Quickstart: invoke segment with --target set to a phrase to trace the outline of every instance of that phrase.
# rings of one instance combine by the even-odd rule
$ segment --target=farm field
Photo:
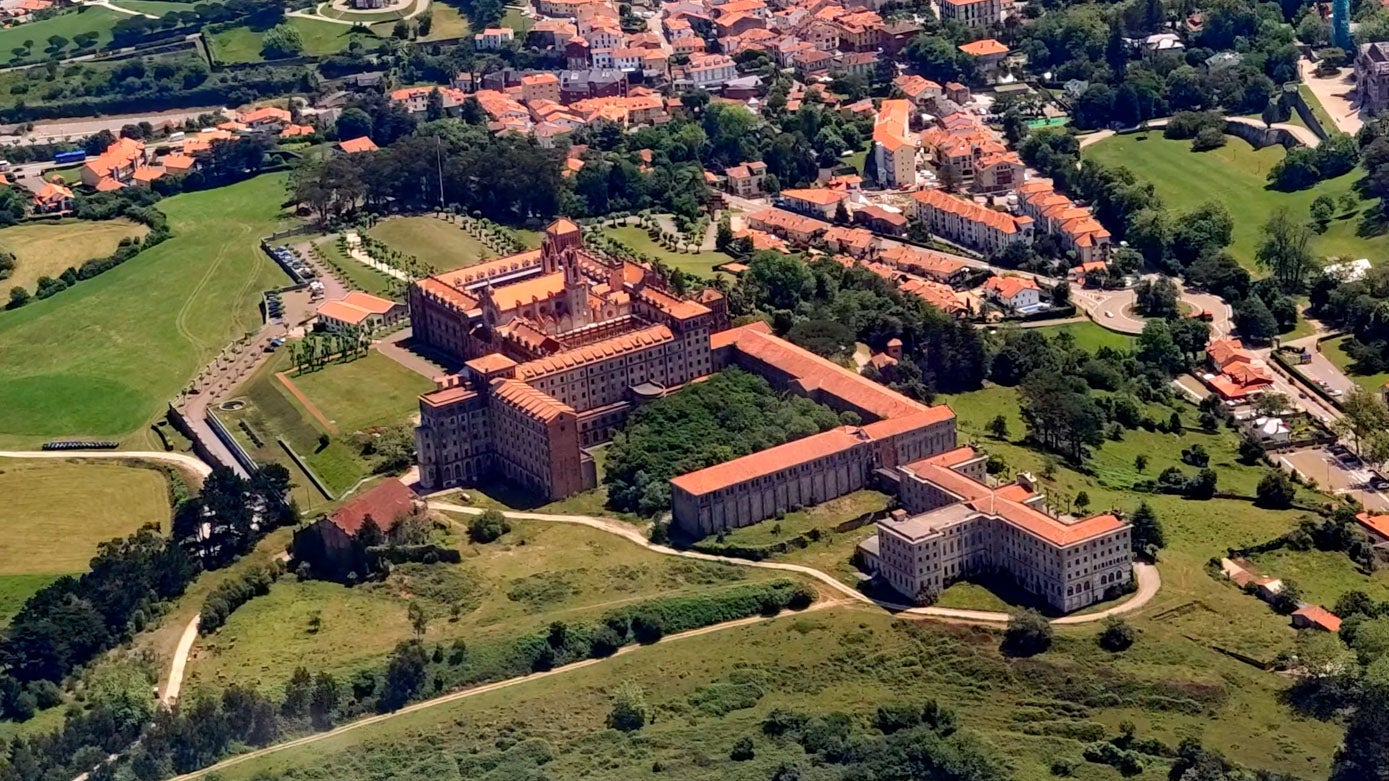
[[[1139,642],[1124,654],[1108,655],[1095,647],[1096,628],[1065,629],[1047,655],[1016,661],[999,656],[996,630],[907,622],[858,608],[838,607],[639,648],[602,663],[407,714],[221,770],[225,781],[270,777],[299,781],[330,778],[345,781],[374,778],[382,767],[434,777],[466,777],[476,762],[523,777],[541,755],[546,776],[599,780],[672,778],[765,781],[783,764],[800,765],[803,778],[838,778],[835,766],[814,763],[794,741],[763,734],[762,723],[776,707],[819,717],[842,712],[864,725],[880,704],[935,700],[956,712],[962,728],[984,740],[988,753],[1008,763],[1015,779],[1045,779],[1055,759],[1075,759],[1077,779],[1119,779],[1114,770],[1079,760],[1085,740],[1062,736],[1066,729],[1086,728],[1111,737],[1123,721],[1133,721],[1137,735],[1174,746],[1186,736],[1220,747],[1236,762],[1311,778],[1324,777],[1340,736],[1338,725],[1296,718],[1277,700],[1283,680],[1194,644],[1169,627],[1144,622]],[[602,727],[619,685],[640,686],[655,720],[636,733],[623,733]],[[755,756],[742,762],[729,759],[730,746],[741,737],[751,738]],[[1132,779],[1152,781],[1166,778],[1167,763],[1155,760]],[[1100,688],[1125,694],[1106,703],[1090,694]]]
[[[615,239],[636,252],[648,256],[674,268],[678,268],[686,273],[708,278],[716,276],[712,267],[731,261],[732,257],[720,252],[706,252],[684,253],[667,250],[651,239],[644,229],[634,226],[606,227],[599,229],[601,233]]]
[[[709,562],[694,562],[654,553],[604,532],[576,525],[512,520],[512,531],[493,543],[478,546],[466,541],[467,516],[449,520],[450,537],[463,553],[462,564],[408,565],[398,567],[387,580],[349,588],[322,581],[280,580],[268,595],[253,600],[234,613],[224,628],[202,640],[191,670],[194,682],[248,682],[274,689],[299,665],[342,673],[379,665],[396,643],[413,635],[406,610],[412,599],[424,607],[430,619],[424,642],[447,644],[462,638],[478,654],[491,641],[509,640],[561,620],[574,623],[590,619],[617,606],[665,596],[696,593],[741,582],[770,579],[783,574]]]
[[[284,190],[284,175],[268,175],[217,190],[178,195],[161,201],[160,208],[168,215],[173,237],[116,268],[42,301],[0,315],[0,437],[0,447],[32,447],[57,436],[125,437],[145,426],[196,372],[199,366],[233,339],[260,327],[258,304],[261,291],[285,282],[286,278],[258,247],[258,239],[286,223],[279,208]]]
[[[334,362],[314,371],[296,375],[287,348],[264,365],[238,389],[236,399],[246,406],[217,413],[255,458],[283,464],[294,476],[295,496],[303,510],[321,511],[329,500],[317,491],[276,441],[282,437],[338,497],[370,473],[371,465],[350,442],[353,433],[373,427],[408,424],[417,409],[417,394],[433,387],[431,382],[374,351],[347,363]],[[275,374],[282,372],[326,420],[323,424]],[[326,447],[320,437],[328,435]]]
[[[1128,167],[1141,180],[1150,181],[1168,209],[1176,215],[1208,200],[1221,202],[1235,219],[1231,254],[1252,273],[1263,274],[1255,265],[1254,255],[1270,212],[1285,207],[1296,220],[1308,219],[1310,204],[1318,195],[1328,195],[1335,199],[1352,189],[1362,173],[1356,170],[1308,189],[1292,193],[1267,189],[1266,175],[1283,154],[1282,148],[1277,146],[1256,150],[1239,138],[1228,136],[1226,146],[1206,152],[1190,152],[1190,141],[1164,139],[1159,131],[1110,137],[1085,149],[1082,155],[1108,165]],[[1377,259],[1389,251],[1389,234],[1361,238],[1356,235],[1361,217],[1373,203],[1362,199],[1352,213],[1338,213],[1324,233],[1313,237],[1312,248],[1318,255]]]
[[[78,267],[86,260],[108,256],[115,251],[121,240],[128,237],[141,238],[149,231],[147,227],[125,219],[105,221],[70,221],[59,223],[33,223],[0,229],[0,249],[12,253],[16,258],[15,274],[2,281],[5,288],[19,286],[32,291],[41,276],[57,277],[69,267]]]
[[[350,26],[324,21],[287,16],[286,23],[300,32],[303,40],[305,54],[315,56],[330,55],[347,49],[350,42],[355,39],[370,47],[376,41],[376,37],[352,32]],[[261,47],[266,30],[255,30],[246,26],[239,26],[210,35],[213,52],[219,62],[232,63],[262,62]]]
[[[477,239],[457,225],[431,216],[415,216],[385,219],[368,230],[368,234],[398,251],[415,257],[439,271],[444,271],[467,267],[497,256]]]
[[[1326,358],[1361,388],[1370,393],[1377,393],[1389,380],[1389,372],[1383,372],[1372,374],[1363,374],[1356,371],[1356,361],[1346,352],[1346,344],[1355,337],[1346,335],[1321,342],[1321,351]]]
[[[70,42],[78,35],[90,32],[98,33],[95,46],[99,48],[111,43],[111,26],[125,15],[101,7],[81,7],[76,10],[60,14],[51,18],[32,22],[0,30],[0,65],[15,65],[49,59],[51,53],[47,49],[49,39],[53,36],[59,36],[69,41],[59,53],[71,54],[77,48]],[[25,41],[34,41],[26,56],[17,55],[14,49],[22,49]]]
[[[149,522],[167,525],[171,513],[167,478],[158,470],[108,462],[47,459],[39,460],[0,459],[0,525],[0,626],[18,610],[26,598],[58,576],[83,572],[102,541],[125,536]]]

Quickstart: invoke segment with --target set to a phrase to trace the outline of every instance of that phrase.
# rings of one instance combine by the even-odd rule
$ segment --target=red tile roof
[[[1308,605],[1293,611],[1292,616],[1302,618],[1311,624],[1326,631],[1334,633],[1339,631],[1341,624],[1341,619],[1337,616],[1319,605]]]
[[[328,520],[348,534],[353,535],[361,528],[367,516],[371,517],[383,531],[389,531],[399,519],[415,510],[415,494],[398,479],[391,478],[384,481],[346,503],[327,516]]]

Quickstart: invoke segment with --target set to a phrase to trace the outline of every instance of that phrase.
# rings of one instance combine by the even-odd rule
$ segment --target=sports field
[[[88,32],[99,33],[95,44],[98,48],[111,43],[111,29],[115,22],[127,16],[101,7],[83,6],[50,18],[19,25],[0,30],[0,65],[13,65],[49,59],[53,53],[48,50],[50,37],[57,36],[67,40],[63,48],[57,52],[60,57],[73,54],[77,49],[71,40],[76,36]],[[24,48],[25,41],[31,41],[32,45],[24,55],[17,54],[15,50]]]
[[[1267,174],[1285,152],[1278,146],[1255,150],[1245,141],[1229,135],[1225,147],[1205,152],[1190,152],[1190,141],[1167,140],[1158,132],[1114,136],[1084,149],[1084,156],[1112,166],[1127,166],[1138,178],[1152,182],[1166,207],[1176,216],[1207,200],[1223,203],[1234,219],[1232,254],[1243,266],[1257,272],[1254,255],[1262,236],[1262,227],[1273,210],[1285,207],[1296,220],[1310,220],[1309,205],[1318,195],[1329,195],[1334,199],[1351,190],[1363,173],[1358,170],[1321,183],[1311,189],[1288,193],[1267,189]],[[1378,259],[1389,253],[1389,234],[1363,238],[1356,235],[1361,216],[1374,204],[1362,199],[1356,209],[1348,213],[1338,212],[1325,233],[1315,236],[1312,245],[1318,255]]]
[[[258,238],[290,223],[281,214],[285,176],[268,175],[228,187],[170,197],[158,205],[168,215],[173,237],[116,268],[50,298],[0,315],[0,447],[29,448],[59,436],[124,437],[145,426],[197,371],[199,367],[234,338],[257,329],[261,323],[257,305],[261,290],[287,283],[287,279],[258,247]]]
[[[167,524],[171,515],[167,479],[157,470],[98,461],[34,460],[0,459],[0,537],[0,626],[9,620],[28,596],[58,576],[84,572],[99,543],[131,533],[145,523]]]
[[[369,229],[368,234],[400,252],[411,255],[441,271],[457,269],[473,265],[496,255],[473,236],[455,224],[429,216],[387,218]]]
[[[399,567],[386,581],[349,588],[327,582],[282,580],[267,594],[240,608],[219,632],[203,640],[191,669],[194,682],[240,682],[275,688],[300,664],[341,673],[379,665],[396,643],[412,636],[406,608],[413,599],[430,615],[426,642],[448,644],[461,637],[476,654],[491,640],[508,640],[548,625],[551,621],[581,622],[619,605],[665,596],[698,593],[744,581],[769,579],[781,574],[709,562],[693,562],[653,553],[607,533],[575,525],[513,520],[511,532],[492,544],[472,545],[463,530],[468,518],[460,518],[450,534],[463,553],[463,563]],[[318,616],[313,632],[309,622]]]
[[[145,226],[123,219],[105,221],[70,221],[59,223],[34,223],[0,229],[0,249],[16,256],[16,269],[12,276],[0,282],[0,289],[21,286],[32,292],[40,276],[56,277],[69,267],[78,267],[86,260],[108,256],[115,251],[120,241],[127,237],[142,237],[149,231]]]

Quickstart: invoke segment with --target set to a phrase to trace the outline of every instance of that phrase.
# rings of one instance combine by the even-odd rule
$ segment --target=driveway
[[[1351,496],[1369,509],[1389,509],[1389,499],[1384,491],[1373,488],[1373,481],[1379,478],[1365,466],[1353,467],[1345,465],[1325,448],[1317,447],[1300,449],[1281,454],[1276,458],[1282,466],[1300,473],[1304,478],[1316,481],[1322,488],[1335,494]]]

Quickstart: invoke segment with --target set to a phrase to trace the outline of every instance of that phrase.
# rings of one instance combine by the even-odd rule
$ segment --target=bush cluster
[[[285,564],[279,560],[266,565],[253,566],[239,577],[226,580],[218,584],[205,599],[199,618],[199,633],[205,635],[214,632],[225,624],[228,617],[241,606],[255,597],[267,594],[271,586],[285,573]]]

